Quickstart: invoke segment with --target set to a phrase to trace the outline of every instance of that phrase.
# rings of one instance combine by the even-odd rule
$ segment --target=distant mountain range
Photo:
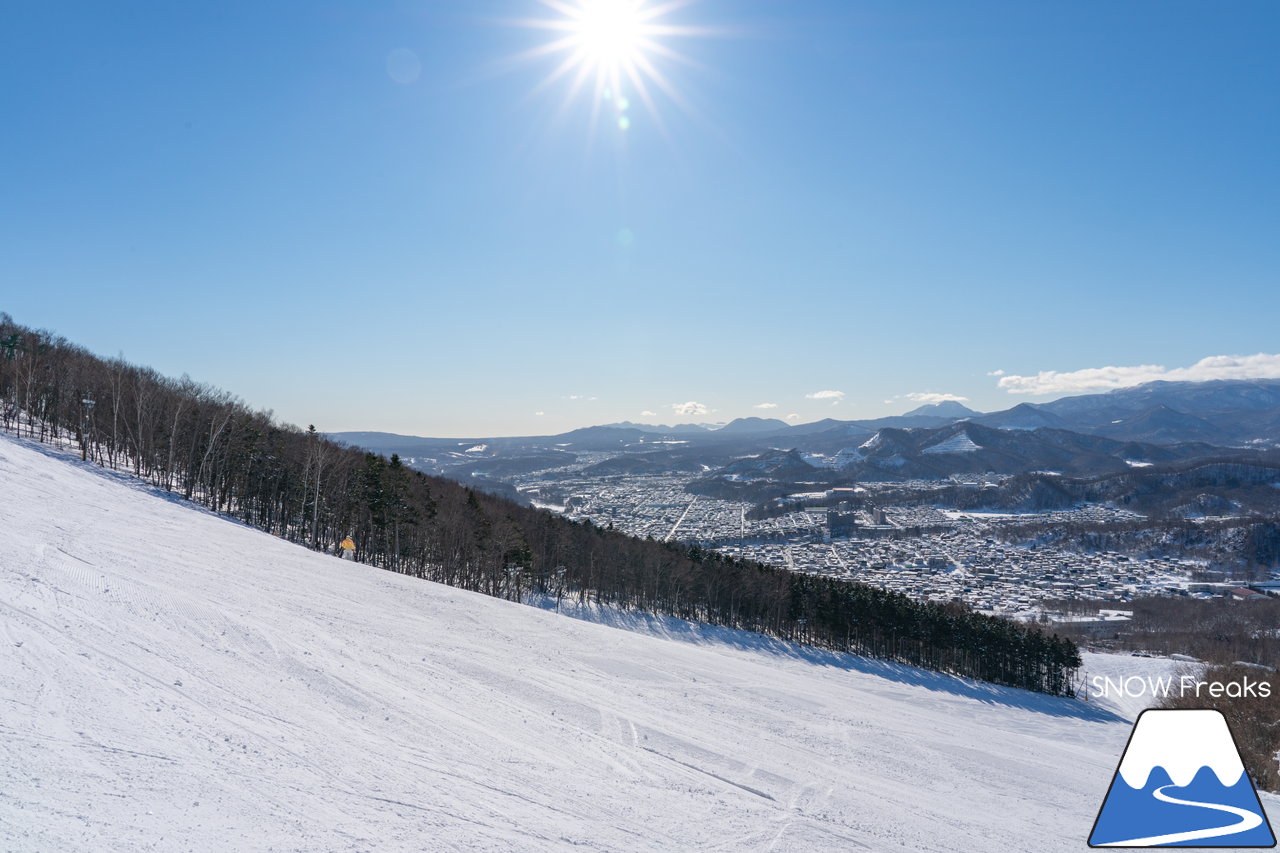
[[[1207,459],[1160,466],[1136,468],[1129,471],[1086,478],[1073,478],[1033,472],[1013,477],[996,486],[976,489],[959,486],[944,486],[901,495],[899,500],[966,509],[989,509],[1029,512],[1066,508],[1087,502],[1114,504],[1138,512],[1172,518],[1207,518],[1215,516],[1262,515],[1273,518],[1280,510],[1280,490],[1274,486],[1280,479],[1280,461],[1228,461]]]
[[[982,474],[1014,475],[1034,472],[1053,477],[1091,477],[1214,457],[1224,458],[1253,451],[1236,451],[1201,443],[1166,445],[1118,440],[1057,429],[1015,430],[994,428],[968,420],[933,429],[882,428],[861,444],[844,448],[835,455],[804,453],[795,449],[771,450],[737,460],[700,478],[693,488],[703,494],[756,499],[773,491],[775,484],[785,490],[800,482],[833,486],[867,482],[946,479],[953,475]]]
[[[943,401],[938,403],[926,404],[904,414],[902,417],[935,417],[960,419],[978,416],[980,413],[956,401]]]
[[[942,428],[912,430],[884,429],[849,454],[844,469],[855,471],[865,479],[937,478],[956,473],[992,473],[1007,474],[1044,469],[1064,474],[1092,474],[1124,471],[1130,468],[1208,456],[1220,452],[1221,448],[1202,443],[1182,443],[1171,445],[1119,440],[1058,429],[1015,430],[995,428],[972,421],[962,421]]]
[[[827,419],[797,426],[775,418],[746,417],[721,424],[646,425],[628,422],[588,427],[552,436],[447,439],[364,432],[335,433],[331,437],[384,454],[397,453],[419,469],[480,482],[571,464],[580,453],[609,453],[618,461],[594,462],[592,472],[602,476],[677,471],[717,472],[752,480],[751,471],[731,469],[739,460],[750,469],[745,457],[766,457],[782,467],[771,475],[792,480],[804,472],[840,472],[842,478],[887,479],[940,478],[963,472],[1021,473],[1047,470],[1077,476],[1122,473],[1129,467],[1210,458],[1235,458],[1250,451],[1280,448],[1280,380],[1198,382],[1155,382],[1105,393],[1068,397],[1047,403],[1023,403],[999,412],[980,413],[953,401],[924,405],[898,416],[858,420]]]
[[[1024,404],[1003,412],[976,417],[977,422],[1005,428],[1032,428],[1048,426],[1120,439],[1168,443],[1203,441],[1230,446],[1280,443],[1280,380],[1220,381],[1202,382],[1154,382],[1101,394],[1068,397],[1044,404]]]
[[[1118,439],[1169,444],[1197,441],[1232,447],[1263,443],[1280,443],[1280,380],[1209,381],[1205,382],[1159,382],[1098,394],[1067,397],[1046,404],[1023,403],[1006,410],[983,414],[952,400],[922,406],[900,415],[874,419],[839,421],[830,418],[810,424],[792,425],[778,419],[740,418],[723,426],[685,425],[672,429],[634,424],[618,425],[648,433],[670,432],[703,437],[714,434],[722,438],[747,434],[782,436],[816,435],[843,429],[843,434],[870,433],[883,428],[930,428],[965,420],[1001,429],[1032,430],[1047,427]]]

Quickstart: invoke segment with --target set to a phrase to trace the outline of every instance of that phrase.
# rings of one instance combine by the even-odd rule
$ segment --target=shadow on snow
[[[701,646],[716,645],[803,662],[807,664],[876,676],[894,682],[946,693],[992,705],[998,705],[1051,715],[1102,723],[1130,723],[1127,719],[1103,708],[1079,700],[1042,694],[844,652],[831,651],[744,630],[721,627],[594,604],[579,604],[566,598],[557,609],[555,599],[547,596],[529,596],[524,602],[530,606],[578,619],[629,631]]]

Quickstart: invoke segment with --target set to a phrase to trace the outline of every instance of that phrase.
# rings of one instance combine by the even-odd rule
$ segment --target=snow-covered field
[[[1129,731],[1129,724],[1105,707],[997,688],[847,656],[813,652],[749,635],[615,615],[630,631],[467,593],[314,554],[32,444],[0,439],[0,851],[326,850],[1011,851],[1082,850]]]
[[[1135,720],[1144,709],[1158,705],[1166,695],[1160,682],[1171,682],[1176,685],[1182,675],[1200,676],[1204,664],[1180,662],[1166,658],[1149,658],[1123,654],[1104,654],[1084,652],[1081,674],[1091,701],[1128,719]],[[1102,683],[1102,696],[1094,686]]]

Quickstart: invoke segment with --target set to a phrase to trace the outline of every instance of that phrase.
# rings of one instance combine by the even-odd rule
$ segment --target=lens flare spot
[[[405,48],[398,48],[390,52],[386,59],[386,71],[388,75],[394,82],[404,85],[410,84],[419,78],[422,68],[419,58],[413,51]]]

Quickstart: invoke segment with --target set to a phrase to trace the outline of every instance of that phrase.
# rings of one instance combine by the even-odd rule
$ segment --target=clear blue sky
[[[295,424],[433,435],[531,434],[620,420],[707,421],[750,415],[847,418],[895,413],[918,405],[905,394],[955,394],[984,411],[1048,397],[1010,394],[993,376],[1145,365],[1184,369],[1207,357],[1280,352],[1280,3],[1260,2],[903,2],[848,0],[695,0],[654,20],[704,32],[653,36],[692,62],[649,54],[684,104],[657,90],[651,111],[631,88],[626,131],[588,89],[567,101],[573,72],[538,91],[561,57],[503,61],[561,35],[509,21],[564,16],[535,0],[445,0],[176,3],[14,1],[0,13],[0,309],[27,325],[51,329],[91,349],[219,385]]]

